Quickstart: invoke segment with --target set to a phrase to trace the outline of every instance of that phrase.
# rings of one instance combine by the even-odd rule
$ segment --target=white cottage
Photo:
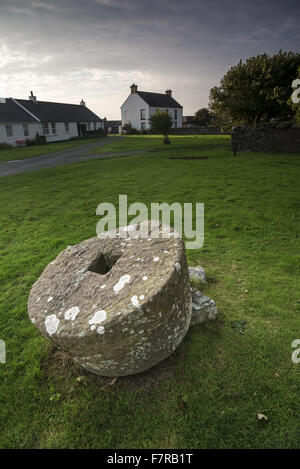
[[[4,142],[16,146],[26,143],[26,139],[34,139],[37,133],[41,136],[45,136],[47,142],[67,140],[73,137],[81,136],[85,131],[90,131],[104,129],[103,120],[87,108],[84,101],[81,101],[80,105],[38,101],[32,92],[28,100],[9,98],[0,98],[0,143]]]
[[[139,91],[137,85],[133,84],[131,86],[131,93],[121,106],[122,126],[125,124],[130,124],[134,128],[141,131],[150,129],[149,117],[159,110],[162,111],[167,112],[171,115],[173,122],[172,128],[182,128],[182,122],[183,108],[172,96],[172,90],[166,90],[165,94]]]

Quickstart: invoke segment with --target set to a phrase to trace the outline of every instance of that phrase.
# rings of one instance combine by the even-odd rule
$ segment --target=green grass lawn
[[[169,145],[163,146],[162,144],[163,140],[163,136],[153,135],[144,136],[142,135],[134,135],[132,136],[127,136],[111,142],[107,145],[93,149],[91,153],[99,154],[120,151],[137,150],[158,150],[167,152],[177,150],[188,154],[191,152],[199,151],[199,143],[201,147],[201,151],[208,150],[224,150],[224,142],[228,140],[228,136],[221,135],[219,136],[171,136],[172,146],[169,150]]]
[[[21,159],[25,159],[63,150],[77,147],[83,145],[96,142],[100,140],[99,136],[98,138],[93,138],[78,140],[70,140],[66,141],[49,143],[44,145],[38,145],[21,147],[17,147],[11,148],[4,150],[0,150],[0,163],[6,161],[16,160]]]
[[[300,235],[299,216],[300,154],[261,154],[239,153],[237,158],[232,156],[229,137],[205,137],[173,137],[171,146],[163,146],[159,137],[127,137],[114,144],[120,149],[156,149],[152,152],[132,156],[102,159],[3,178],[0,183],[0,338],[6,341],[7,363],[0,366],[0,448],[299,448],[300,366],[291,362],[291,342],[300,337]],[[202,290],[216,301],[221,316],[215,323],[196,326],[189,331],[184,341],[170,358],[146,373],[132,377],[120,378],[115,382],[80,371],[60,352],[52,348],[31,323],[27,315],[27,299],[32,285],[44,268],[63,248],[95,235],[96,224],[99,219],[95,214],[97,205],[105,201],[117,204],[119,194],[128,194],[128,202],[144,202],[150,208],[150,202],[205,202],[205,242],[202,249],[187,252],[189,265],[201,265],[206,268],[209,282]],[[184,155],[209,157],[205,160],[170,160]],[[268,419],[257,419],[257,413],[263,413]]]

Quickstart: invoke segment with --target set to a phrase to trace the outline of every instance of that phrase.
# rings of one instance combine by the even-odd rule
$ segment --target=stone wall
[[[243,126],[233,127],[231,135],[231,146],[233,152],[236,148],[237,152],[241,151],[258,152],[300,152],[300,127],[297,127],[293,122],[272,122],[251,126]]]

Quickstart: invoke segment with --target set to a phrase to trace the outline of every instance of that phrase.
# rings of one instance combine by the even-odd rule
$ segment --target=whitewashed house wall
[[[36,131],[41,135],[43,134],[42,127],[41,123],[37,123],[25,122],[24,125],[28,125],[28,131],[29,135],[24,137],[24,131],[23,124],[20,123],[13,123],[7,122],[9,123],[0,123],[0,143],[7,143],[13,146],[17,146],[16,140],[25,140],[26,138],[31,139],[36,138]],[[10,138],[7,134],[6,127],[7,125],[11,126],[12,130],[12,135]]]
[[[146,119],[147,121],[149,118],[149,107],[147,103],[136,93],[130,95],[126,100],[121,107],[121,111],[122,125],[130,123],[132,127],[138,130],[141,130],[140,109],[145,109]]]
[[[136,89],[136,91],[131,93],[122,105],[121,107],[121,111],[122,127],[126,124],[131,124],[132,127],[140,131],[143,130],[142,123],[144,123],[145,130],[149,130],[151,127],[149,120],[150,116],[151,116],[158,110],[169,113],[173,121],[172,127],[182,128],[183,107],[176,107],[156,106],[154,107],[149,105],[138,93],[136,84],[130,87]],[[144,110],[144,115],[145,119],[141,119],[141,110]],[[177,118],[175,123],[175,108],[177,112]],[[165,94],[161,94],[162,98],[164,98]],[[160,95],[158,92],[157,95]]]
[[[0,143],[7,143],[14,146],[19,145],[18,141],[21,142],[27,139],[35,139],[37,132],[41,136],[45,136],[47,142],[62,141],[78,136],[78,125],[85,124],[87,130],[93,131],[95,130],[104,129],[103,121],[95,114],[85,107],[85,103],[82,101],[80,106],[55,103],[49,103],[41,102],[45,113],[45,109],[48,116],[47,105],[62,106],[67,110],[64,114],[69,117],[74,114],[72,110],[76,109],[75,113],[79,117],[81,113],[85,117],[95,118],[95,120],[77,122],[62,122],[57,120],[53,121],[43,121],[42,116],[39,116],[40,106],[35,96],[31,93],[29,100],[18,100],[11,98],[0,98]],[[15,121],[9,121],[5,122],[7,106],[9,106],[9,116],[16,119]],[[11,136],[7,131],[7,125],[12,132]],[[31,100],[36,104],[28,106]],[[51,116],[57,112],[52,112]],[[6,107],[2,107],[3,103]],[[21,119],[25,119],[23,123]],[[59,112],[61,115],[61,108]]]

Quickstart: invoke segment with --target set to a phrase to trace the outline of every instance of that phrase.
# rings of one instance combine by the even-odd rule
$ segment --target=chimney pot
[[[80,103],[81,106],[85,107],[86,104],[84,100],[82,99]]]
[[[131,90],[131,94],[137,93],[137,88],[138,88],[136,84],[133,84],[130,86]]]
[[[33,95],[33,91],[30,92],[29,100],[33,102],[36,102],[37,101],[36,96]]]
[[[172,96],[172,91],[173,90],[169,89],[165,91],[166,94],[170,96]]]

